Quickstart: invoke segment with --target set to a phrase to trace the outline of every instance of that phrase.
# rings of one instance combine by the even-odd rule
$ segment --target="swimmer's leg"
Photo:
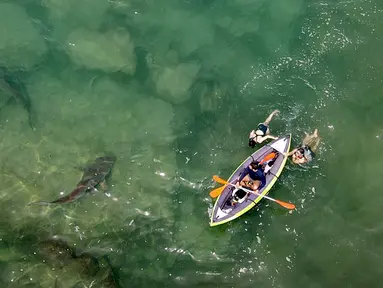
[[[314,133],[311,135],[306,134],[305,138],[303,139],[302,144],[305,145],[309,146],[312,151],[315,152],[317,149],[321,140],[318,133],[318,129],[315,129]]]
[[[313,140],[312,144],[311,144],[310,148],[313,152],[317,152],[315,151],[317,150],[321,140],[321,139],[319,136],[314,139]]]
[[[271,121],[273,117],[274,116],[280,112],[279,110],[274,110],[267,118],[264,122],[264,124],[268,126]]]

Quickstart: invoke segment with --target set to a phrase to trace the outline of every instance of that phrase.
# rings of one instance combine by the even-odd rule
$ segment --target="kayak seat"
[[[274,158],[267,162],[265,166],[264,167],[264,171],[265,175],[269,175],[271,173],[270,171],[276,160],[279,155],[279,152],[275,151],[276,154]]]
[[[234,201],[239,203],[243,203],[245,201],[247,194],[248,193],[241,189],[234,189],[233,193],[232,191],[232,196]]]
[[[272,167],[275,162],[275,160],[272,161],[266,164],[265,168],[264,166],[264,171],[265,175],[271,174],[270,173],[270,171]]]

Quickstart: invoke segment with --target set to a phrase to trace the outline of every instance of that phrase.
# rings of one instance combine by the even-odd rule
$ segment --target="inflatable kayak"
[[[249,194],[239,201],[234,201],[234,196],[238,199],[236,195],[238,191],[235,186],[227,185],[216,201],[212,212],[210,226],[215,226],[226,223],[239,217],[257,205],[262,200],[262,195],[267,195],[281,173],[285,165],[287,158],[283,154],[289,152],[291,140],[291,135],[288,135],[271,142],[265,145],[248,157],[233,173],[228,180],[229,183],[235,184],[241,176],[245,169],[254,161],[263,162],[263,169],[266,179],[266,184],[258,192],[261,196],[253,194]]]

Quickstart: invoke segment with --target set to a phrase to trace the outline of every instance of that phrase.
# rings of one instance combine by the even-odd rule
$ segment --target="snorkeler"
[[[292,155],[292,159],[293,163],[298,164],[304,164],[309,162],[312,161],[315,156],[315,152],[317,149],[319,145],[321,138],[320,138],[318,133],[318,129],[315,129],[313,134],[309,135],[310,134],[305,133],[306,135],[301,144],[296,148],[287,154],[288,157]]]
[[[268,139],[277,139],[279,138],[271,135],[270,136],[270,132],[269,125],[274,115],[278,114],[280,110],[274,110],[267,118],[263,123],[259,123],[256,129],[251,131],[249,137],[249,143],[248,145],[253,148],[254,148],[257,143],[260,144],[264,141]]]

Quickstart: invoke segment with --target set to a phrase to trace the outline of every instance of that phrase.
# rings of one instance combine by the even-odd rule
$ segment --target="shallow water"
[[[13,101],[1,109],[0,178],[0,287],[238,287],[380,287],[383,228],[380,220],[382,200],[381,194],[383,156],[380,152],[383,136],[381,63],[383,4],[377,1],[252,1],[248,0],[192,1],[75,0],[0,1],[0,34],[0,65],[24,83],[31,99],[35,132],[29,126],[27,112],[20,103]],[[209,227],[209,213],[214,205],[208,194],[216,185],[210,178],[215,174],[226,177],[253,151],[246,146],[249,132],[274,109],[282,111],[270,124],[274,135],[293,134],[293,145],[297,145],[304,134],[318,128],[322,139],[315,163],[308,170],[288,163],[270,196],[297,204],[297,209],[291,213],[265,199],[260,206],[238,219],[222,226]],[[108,181],[110,192],[87,195],[76,202],[59,206],[27,206],[31,201],[54,200],[74,189],[82,174],[77,168],[106,153],[114,153],[118,158]],[[5,86],[0,88],[0,103],[5,103],[10,95]]]

